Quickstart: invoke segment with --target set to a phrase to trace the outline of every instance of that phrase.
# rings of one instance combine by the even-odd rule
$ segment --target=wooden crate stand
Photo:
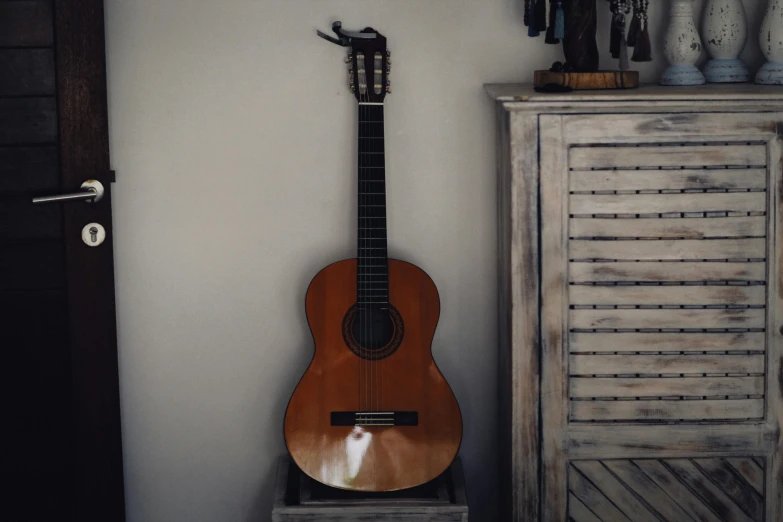
[[[464,475],[459,456],[441,476],[424,486],[400,492],[384,494],[365,494],[343,491],[317,483],[302,473],[287,455],[278,459],[275,499],[272,511],[272,522],[295,522],[314,521],[325,522],[394,521],[417,522],[468,522],[468,508],[465,494]]]

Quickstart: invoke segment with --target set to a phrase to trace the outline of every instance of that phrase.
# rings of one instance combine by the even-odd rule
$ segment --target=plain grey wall
[[[494,113],[481,85],[486,82],[528,82],[534,71],[562,58],[560,47],[527,38],[520,0],[105,0],[112,163],[118,174],[114,190],[116,277],[128,522],[267,521],[272,498],[274,458],[283,453],[282,420],[287,401],[314,350],[303,311],[304,291],[321,266],[355,254],[355,101],[348,90],[344,51],[316,37],[315,28],[327,30],[336,18],[348,29],[372,25],[388,37],[393,57],[393,94],[386,98],[386,128],[390,255],[421,265],[432,277],[440,290],[442,313],[433,348],[435,359],[454,389],[464,414],[465,430],[461,454],[465,462],[472,521],[495,520],[496,466],[496,281]],[[637,66],[646,81],[655,79],[664,66],[660,48],[667,3],[652,0],[651,15],[656,62]],[[748,3],[751,32],[744,55],[755,68],[761,61],[757,39],[763,1]],[[607,58],[608,3],[599,0],[602,66],[615,67]]]

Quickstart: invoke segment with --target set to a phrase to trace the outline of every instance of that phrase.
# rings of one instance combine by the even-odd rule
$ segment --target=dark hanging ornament
[[[539,32],[543,32],[547,31],[547,9],[546,0],[536,0],[536,27]]]
[[[530,22],[530,17],[531,1],[529,0],[525,0],[524,3],[524,25],[529,28]]]
[[[633,12],[630,25],[628,30],[627,41],[627,45],[630,47],[634,47],[639,36],[641,32],[641,20],[638,5],[640,0],[633,0]]]
[[[531,0],[529,13],[528,37],[537,37],[540,33],[537,27],[537,7],[538,2],[534,0]]]
[[[622,35],[622,29],[621,32],[621,37],[619,55],[619,68],[622,72],[630,69],[630,66],[628,58],[628,52],[627,43],[624,35]],[[620,14],[620,19],[624,27],[624,16]]]
[[[559,39],[555,36],[556,14],[556,10],[554,5],[557,0],[549,0],[550,7],[549,10],[549,25],[547,29],[545,41],[548,44],[559,44]]]
[[[565,35],[565,15],[563,5],[564,0],[558,0],[557,4],[555,20],[555,38],[560,39],[564,39]]]
[[[613,58],[619,58],[620,47],[622,38],[622,35],[619,30],[615,15],[613,15],[611,24],[610,37],[610,53]]]
[[[645,62],[652,61],[651,46],[650,38],[648,30],[648,25],[645,21],[644,28],[637,40],[631,60],[637,62]]]
[[[611,14],[610,25],[610,53],[613,58],[619,58],[620,36],[617,26],[616,19],[619,8],[619,0],[610,0],[610,10]]]
[[[648,23],[647,8],[650,0],[639,0],[640,4],[640,24],[643,28],[641,32],[638,35],[633,55],[630,60],[637,62],[643,62],[652,61],[652,54],[650,37],[648,29],[649,21]]]

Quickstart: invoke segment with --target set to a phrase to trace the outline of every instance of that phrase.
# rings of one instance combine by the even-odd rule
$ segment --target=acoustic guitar
[[[431,345],[439,315],[439,294],[433,281],[423,270],[408,262],[388,258],[384,155],[384,99],[388,90],[389,60],[385,37],[368,27],[359,33],[337,31],[343,44],[349,46],[351,88],[358,102],[358,233],[357,258],[335,262],[322,269],[310,283],[305,300],[306,315],[315,343],[315,355],[289,401],[284,423],[285,442],[292,459],[305,474],[328,486],[354,491],[385,492],[415,487],[434,479],[448,468],[458,452],[462,436],[462,418],[455,396],[432,358]]]

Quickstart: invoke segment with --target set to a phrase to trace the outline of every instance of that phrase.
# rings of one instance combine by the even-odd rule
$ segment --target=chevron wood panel
[[[617,521],[652,522],[764,522],[763,458],[737,457],[732,458],[660,459],[620,459],[571,461],[568,471],[569,504],[568,513],[570,522],[613,522]]]

